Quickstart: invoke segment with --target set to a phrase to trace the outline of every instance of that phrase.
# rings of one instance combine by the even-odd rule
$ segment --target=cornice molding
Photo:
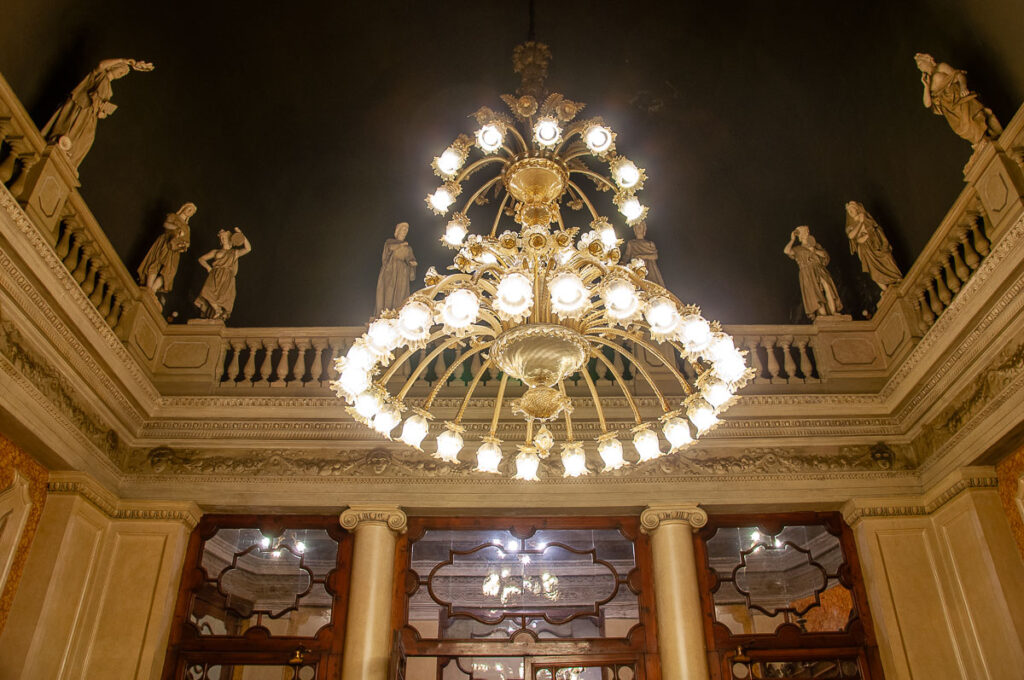
[[[47,487],[48,494],[61,495],[75,495],[87,501],[110,519],[119,520],[148,520],[181,522],[191,531],[198,523],[203,513],[195,503],[143,501],[123,501],[105,489],[89,475],[82,473],[69,473],[57,472],[51,474]]]
[[[653,533],[663,526],[674,524],[683,524],[695,531],[706,525],[708,520],[708,515],[697,503],[666,506],[650,506],[642,512],[640,518],[641,530],[645,533]]]
[[[923,495],[873,501],[869,500],[853,499],[844,504],[842,511],[845,521],[852,527],[864,519],[915,517],[923,517],[930,516],[965,491],[976,489],[992,489],[998,487],[998,479],[992,467],[970,467],[962,468],[949,476],[929,492]]]
[[[407,528],[407,516],[398,506],[378,506],[362,505],[360,506],[352,506],[341,513],[339,520],[341,526],[348,531],[355,532],[368,525],[383,525],[397,534],[403,534]]]

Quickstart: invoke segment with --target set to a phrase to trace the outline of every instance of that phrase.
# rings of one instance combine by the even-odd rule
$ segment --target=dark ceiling
[[[187,319],[204,276],[194,259],[215,245],[218,228],[239,226],[251,237],[253,253],[241,260],[233,326],[362,324],[371,312],[381,247],[397,221],[407,220],[420,266],[447,264],[451,254],[437,243],[443,221],[427,212],[422,197],[436,186],[429,160],[459,133],[472,131],[468,115],[481,106],[502,107],[497,95],[515,90],[510,51],[527,36],[527,1],[246,3],[70,0],[7,0],[0,32],[0,69],[40,126],[83,75],[103,57],[131,57],[155,62],[154,73],[133,73],[114,84],[117,113],[100,124],[96,143],[81,167],[82,194],[132,271],[160,230],[163,214],[190,200],[197,203],[192,249],[183,260],[170,307]],[[729,3],[538,1],[537,38],[550,44],[554,55],[549,85],[604,117],[619,133],[618,148],[648,170],[649,238],[658,243],[665,280],[675,293],[727,323],[770,323],[802,320],[796,265],[781,252],[793,227],[805,223],[832,254],[832,269],[848,310],[857,315],[878,296],[846,247],[843,203],[861,200],[890,234],[900,266],[908,268],[962,187],[961,169],[971,149],[923,106],[913,53],[924,50],[969,72],[970,83],[1005,124],[1024,98],[1024,14],[1019,3],[1004,0],[833,2],[743,0]]]

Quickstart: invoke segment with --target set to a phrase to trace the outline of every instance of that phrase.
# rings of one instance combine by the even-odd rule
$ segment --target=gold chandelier
[[[753,374],[742,353],[717,323],[705,320],[696,306],[682,303],[671,292],[647,280],[643,260],[619,264],[621,242],[608,218],[602,217],[578,182],[585,177],[598,191],[612,191],[613,201],[630,227],[645,219],[648,210],[636,196],[646,178],[644,170],[615,150],[615,133],[598,118],[576,120],[584,105],[543,89],[550,53],[546,45],[530,41],[515,48],[514,65],[523,82],[516,96],[502,96],[512,115],[482,108],[473,115],[478,125],[473,138],[462,134],[431,163],[443,184],[425,200],[435,214],[446,215],[472,175],[486,175],[459,211],[451,214],[441,241],[457,253],[447,276],[429,268],[422,289],[412,294],[399,310],[386,310],[336,364],[340,376],[332,385],[353,416],[389,439],[401,423],[398,440],[419,450],[430,432],[434,400],[458,367],[480,356],[457,415],[436,428],[434,457],[455,464],[464,445],[462,421],[474,389],[491,368],[501,372],[490,428],[476,449],[477,471],[499,473],[506,466],[499,426],[510,418],[525,420],[525,434],[514,460],[514,478],[536,481],[541,459],[550,456],[557,444],[547,422],[564,418],[565,436],[558,446],[565,477],[590,473],[584,443],[573,436],[573,404],[564,384],[567,379],[583,379],[592,398],[601,431],[595,445],[606,471],[628,465],[619,435],[630,434],[640,463],[665,455],[658,433],[659,428],[673,454],[716,425],[719,415]],[[597,388],[584,366],[592,358],[605,367],[630,406],[635,423],[625,434],[608,427]],[[650,386],[662,409],[659,418],[643,418],[628,382],[606,355],[609,350],[633,365]],[[443,351],[459,352],[419,407],[405,404],[411,387]],[[677,381],[684,399],[673,405],[633,353],[641,349]],[[488,191],[501,198],[488,235],[470,234],[469,207],[486,203]],[[564,224],[562,204],[577,210],[585,206],[591,217],[587,231]],[[526,389],[518,398],[505,398],[509,380],[519,381]],[[513,217],[518,229],[497,233],[503,216]],[[387,387],[400,376],[407,378],[395,395]]]

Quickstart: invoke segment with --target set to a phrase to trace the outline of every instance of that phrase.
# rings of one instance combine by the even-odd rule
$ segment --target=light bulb
[[[723,358],[729,356],[736,351],[735,346],[731,337],[724,333],[715,333],[710,343],[703,354],[713,362],[716,362]]]
[[[370,349],[379,354],[386,354],[394,349],[400,344],[401,338],[395,319],[379,319],[371,323],[366,333],[367,343]]]
[[[620,207],[620,211],[626,218],[629,223],[635,222],[643,216],[645,208],[634,195],[622,201]]]
[[[613,140],[613,134],[610,129],[602,125],[595,124],[588,128],[585,134],[585,142],[590,151],[596,154],[600,154],[606,151],[611,147]]]
[[[390,438],[390,433],[397,425],[401,418],[399,410],[394,405],[388,404],[379,410],[374,417],[372,423],[372,428],[380,434]]]
[[[621,442],[613,438],[600,440],[598,443],[598,451],[605,465],[603,471],[608,471],[618,469],[626,465],[623,455],[623,448]]]
[[[380,409],[382,404],[380,396],[371,390],[367,390],[355,396],[354,407],[357,413],[363,418],[368,420],[373,418]]]
[[[438,214],[444,214],[453,202],[455,198],[447,187],[439,187],[434,193],[429,195],[428,198],[430,205]]]
[[[406,419],[400,437],[401,441],[406,444],[415,448],[419,449],[421,443],[427,434],[429,427],[427,420],[423,415],[415,414]]]
[[[689,313],[682,316],[678,335],[678,339],[682,342],[687,350],[691,352],[700,352],[712,341],[712,334],[710,324],[698,314],[693,313]]]
[[[582,310],[588,300],[588,291],[582,280],[577,274],[569,272],[563,272],[552,279],[549,284],[549,288],[551,296],[552,307],[556,313],[569,314]]]
[[[608,225],[597,231],[598,235],[605,248],[614,248],[618,243],[618,238],[614,228]]]
[[[691,434],[689,425],[684,419],[677,417],[673,417],[666,420],[663,426],[663,433],[666,439],[670,443],[672,453],[693,441]]]
[[[294,546],[297,553],[302,554],[306,551],[306,545],[301,541],[297,541]]]
[[[576,477],[590,473],[586,465],[585,453],[581,442],[569,442],[563,445],[561,453],[561,459],[564,470],[563,477]]]
[[[681,322],[681,318],[675,304],[666,297],[661,296],[651,299],[645,313],[645,317],[650,327],[651,335],[659,340],[673,334],[678,328]]]
[[[479,301],[476,294],[468,289],[457,289],[449,294],[445,299],[441,311],[441,318],[447,329],[464,329],[471,325],[477,320],[479,309]]]
[[[410,342],[425,340],[429,332],[432,320],[431,308],[421,301],[410,301],[403,306],[398,317],[398,331],[404,339]]]
[[[346,366],[339,378],[339,384],[344,391],[350,395],[358,395],[366,390],[370,387],[371,383],[369,375],[366,370],[356,365]]]
[[[458,454],[461,450],[464,442],[462,436],[456,431],[451,429],[447,429],[437,436],[437,449],[436,456],[445,462],[458,463]]]
[[[477,471],[492,473],[499,473],[499,467],[502,457],[500,445],[494,441],[484,441],[477,451]]]
[[[519,480],[536,481],[540,478],[537,475],[540,460],[536,454],[528,451],[522,451],[515,458],[516,472],[513,478]]]
[[[728,385],[723,381],[719,379],[710,379],[702,386],[702,395],[709,404],[716,409],[720,407],[732,398],[733,394]]]
[[[718,419],[712,407],[702,397],[691,401],[687,410],[687,415],[690,421],[695,427],[699,435],[717,423]]]
[[[554,439],[552,434],[545,424],[541,426],[533,437],[533,442],[540,450],[545,451],[550,450],[554,443]]]
[[[614,180],[621,187],[625,189],[631,188],[637,185],[641,178],[641,172],[633,162],[625,158],[619,158],[612,164],[611,168]]]
[[[478,144],[483,151],[489,153],[495,151],[501,147],[503,142],[503,132],[496,124],[488,124],[481,127],[476,133],[476,139]]]
[[[636,315],[640,305],[640,300],[633,285],[624,279],[615,279],[606,286],[603,293],[603,299],[607,315],[614,320],[619,321],[630,319]]]
[[[713,370],[716,375],[726,382],[733,383],[740,380],[745,376],[747,369],[746,363],[740,351],[734,349],[732,352],[728,353],[713,364]]]
[[[353,368],[358,368],[368,372],[374,366],[376,358],[373,351],[369,348],[365,342],[356,341],[349,349],[345,356],[345,362],[346,370]]]
[[[559,142],[561,138],[561,130],[556,119],[549,117],[539,118],[534,127],[534,137],[538,144],[543,147],[548,147],[553,146]]]
[[[498,284],[494,301],[494,307],[501,314],[508,318],[518,318],[528,314],[533,304],[533,287],[530,278],[521,273],[515,272],[504,275]]]
[[[660,444],[656,433],[648,429],[641,429],[634,434],[633,441],[634,446],[639,456],[640,462],[643,462],[657,458],[663,455],[660,449]]]
[[[260,541],[260,543],[261,547],[265,549],[270,547],[271,542],[269,538],[267,537],[262,537]]]
[[[462,166],[465,156],[450,146],[440,156],[435,159],[435,163],[438,170],[445,176],[454,176]]]
[[[461,246],[468,232],[468,221],[464,217],[456,216],[447,223],[445,233],[443,238],[444,242],[450,246],[457,247]]]

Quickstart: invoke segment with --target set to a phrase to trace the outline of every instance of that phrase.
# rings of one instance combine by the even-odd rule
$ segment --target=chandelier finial
[[[530,40],[515,47],[513,54],[514,71],[521,75],[522,80],[516,94],[520,96],[530,95],[541,101],[545,92],[545,81],[548,73],[547,68],[551,58],[550,48],[546,44]]]

